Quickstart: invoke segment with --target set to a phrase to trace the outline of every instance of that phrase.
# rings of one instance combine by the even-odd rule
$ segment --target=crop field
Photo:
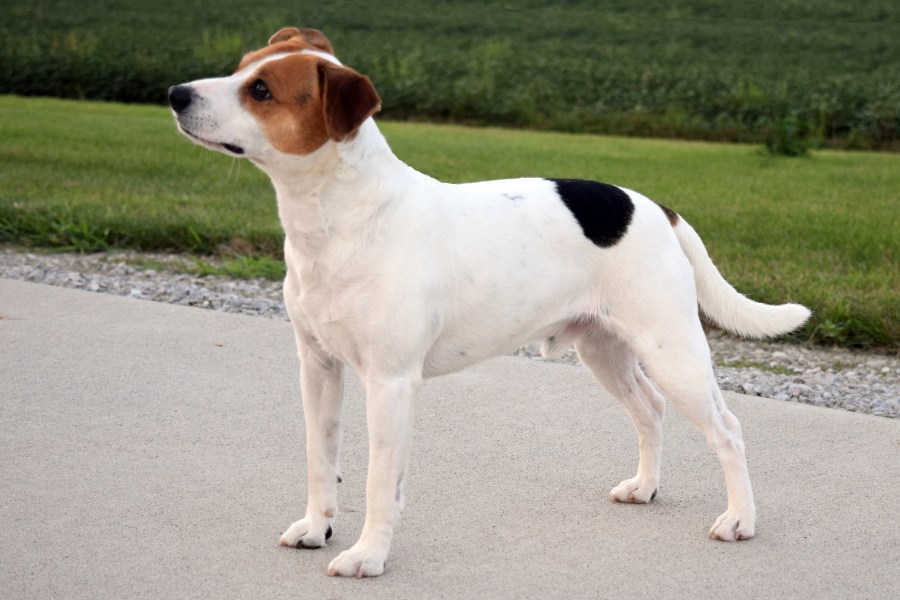
[[[753,146],[625,138],[383,121],[379,124],[398,156],[419,170],[449,182],[528,176],[595,179],[633,188],[676,210],[696,228],[725,277],[744,293],[764,302],[799,301],[815,309],[814,319],[797,339],[894,351],[900,350],[900,216],[896,196],[900,185],[900,156],[889,153],[820,151],[807,158],[775,157]],[[278,224],[273,189],[263,174],[247,163],[202,149],[181,138],[167,109],[154,106],[0,96],[0,242],[90,251],[128,248],[238,257],[241,272],[278,277],[283,234]]]
[[[119,0],[35,0],[5,4],[0,25],[0,93],[162,104],[169,85],[203,76],[228,73],[245,51],[261,46],[282,25],[318,27],[329,36],[341,60],[372,78],[383,97],[385,117],[585,132],[781,144],[790,152],[795,142],[850,148],[893,149],[900,147],[900,5],[894,0],[761,0],[743,3],[702,0],[628,2],[624,0],[544,2],[533,0],[432,2],[424,0],[377,2],[268,0],[251,3],[234,0],[157,1]]]

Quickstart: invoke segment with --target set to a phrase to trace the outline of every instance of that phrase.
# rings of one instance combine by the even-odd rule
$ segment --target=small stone
[[[802,395],[807,395],[811,391],[811,387],[807,385],[803,384],[796,383],[789,386],[788,390],[789,394],[793,397],[798,397]]]

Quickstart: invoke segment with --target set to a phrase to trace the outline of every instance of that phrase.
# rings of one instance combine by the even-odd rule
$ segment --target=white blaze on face
[[[243,155],[253,145],[252,141],[261,135],[259,128],[242,109],[238,100],[239,91],[245,80],[236,74],[227,77],[203,79],[186,84],[192,90],[192,98],[189,107],[176,115],[179,128],[191,139],[207,148],[235,155]]]

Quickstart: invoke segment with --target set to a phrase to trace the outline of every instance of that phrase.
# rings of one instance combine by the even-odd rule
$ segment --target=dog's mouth
[[[187,136],[203,145],[212,149],[223,149],[232,154],[240,156],[244,154],[245,150],[241,147],[233,144],[227,143],[213,142],[200,137],[195,134],[180,124],[179,125],[180,130]]]

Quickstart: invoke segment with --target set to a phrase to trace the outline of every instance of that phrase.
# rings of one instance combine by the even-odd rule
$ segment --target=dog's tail
[[[744,337],[755,338],[774,337],[791,331],[802,325],[809,317],[811,313],[806,307],[798,304],[768,305],[756,302],[737,292],[722,276],[710,258],[701,239],[694,229],[681,216],[676,216],[677,221],[674,225],[674,230],[680,245],[693,268],[698,301],[703,312],[716,324],[733,333]]]

